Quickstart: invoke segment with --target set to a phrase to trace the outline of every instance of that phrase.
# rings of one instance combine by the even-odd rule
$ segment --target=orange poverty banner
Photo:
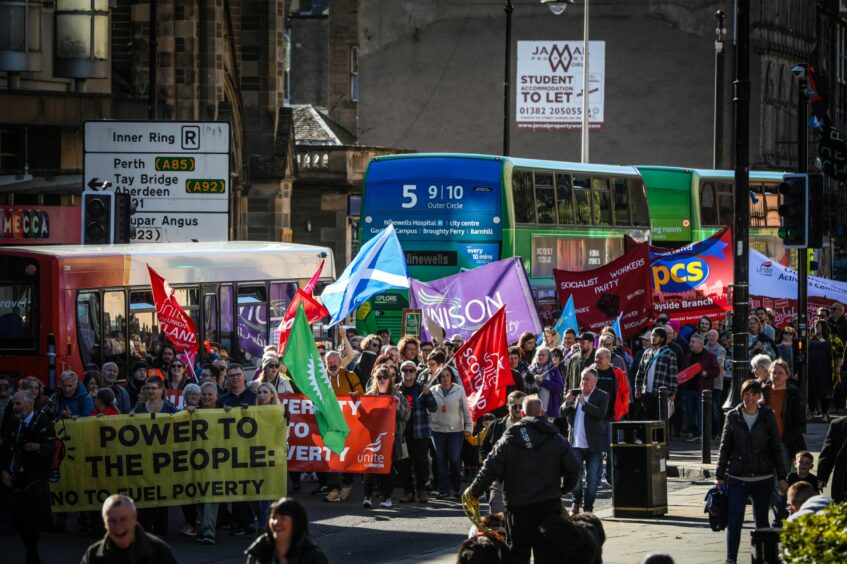
[[[342,452],[338,455],[324,447],[315,416],[313,403],[303,395],[280,395],[280,400],[285,406],[286,413],[289,417],[288,458],[288,470],[294,472],[328,472],[374,473],[381,474],[388,473],[391,467],[394,439],[396,406],[393,396],[339,396],[338,400],[350,432]]]

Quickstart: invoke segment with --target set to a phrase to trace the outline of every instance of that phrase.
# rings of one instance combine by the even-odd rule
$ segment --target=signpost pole
[[[795,363],[795,368],[798,372],[801,388],[803,392],[801,399],[804,405],[802,407],[805,413],[805,403],[808,396],[808,364],[806,359],[808,342],[808,299],[807,295],[808,285],[808,248],[803,248],[796,249],[798,280],[798,327],[799,349]],[[797,131],[798,153],[798,172],[806,173],[808,169],[807,140],[806,122],[807,118],[807,107],[806,90],[808,86],[808,80],[806,76],[802,76],[798,82]]]

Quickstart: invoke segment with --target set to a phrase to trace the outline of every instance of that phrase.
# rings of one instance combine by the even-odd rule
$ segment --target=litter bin
[[[664,421],[624,421],[612,423],[613,501],[614,517],[634,518],[659,516],[667,514],[667,447]]]

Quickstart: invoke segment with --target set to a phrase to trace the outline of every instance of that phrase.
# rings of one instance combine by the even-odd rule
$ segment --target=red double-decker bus
[[[334,265],[330,248],[281,243],[236,241],[232,242],[112,245],[108,246],[42,246],[0,247],[0,370],[16,378],[36,375],[54,390],[57,375],[68,368],[81,375],[86,365],[116,361],[124,378],[133,362],[153,359],[165,341],[160,333],[147,268],[148,264],[169,282],[178,300],[198,328],[199,340],[218,343],[234,360],[250,365],[258,363],[298,286],[306,284],[324,258],[323,284],[335,278]]]

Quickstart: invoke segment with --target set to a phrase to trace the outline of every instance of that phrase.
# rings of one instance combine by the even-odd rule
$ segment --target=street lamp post
[[[723,38],[727,31],[725,26],[726,14],[721,10],[717,10],[716,15],[717,23],[715,45],[715,85],[714,108],[714,133],[713,156],[713,168],[718,169],[722,166],[723,155],[723,103],[724,98],[723,93],[724,83],[724,45]]]
[[[589,163],[589,0],[584,0],[583,44],[583,97],[581,131],[581,163]],[[551,12],[556,15],[563,13],[569,5],[574,3],[574,0],[561,1],[549,0],[540,0],[542,4],[547,5]]]
[[[502,151],[504,156],[509,156],[510,152],[510,113],[509,109],[511,64],[511,33],[513,6],[511,0],[506,0],[504,7],[506,19],[505,58],[504,65],[505,69],[504,84],[503,146]]]

